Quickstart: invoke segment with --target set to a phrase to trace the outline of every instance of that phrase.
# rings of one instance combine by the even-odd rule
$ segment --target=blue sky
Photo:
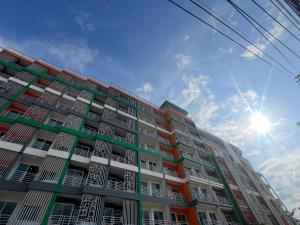
[[[50,1],[39,4],[34,1],[26,1],[26,4],[15,1],[6,1],[2,6],[3,10],[0,16],[0,46],[13,48],[36,58],[42,58],[61,67],[68,67],[87,76],[91,76],[104,82],[116,84],[158,105],[167,99],[187,109],[199,127],[208,130],[237,145],[243,150],[243,154],[256,168],[264,174],[290,209],[299,205],[300,167],[299,128],[295,122],[300,121],[299,106],[300,87],[291,79],[245,52],[239,47],[180,11],[166,0],[143,1],[139,0],[122,1],[110,0],[101,1],[74,1]],[[224,1],[203,1],[244,32],[254,42],[281,62],[288,65],[258,34]],[[249,1],[243,1],[242,7],[258,19],[281,40],[287,43],[295,52],[300,53],[300,44]],[[250,125],[251,111],[249,107],[253,110],[259,110],[268,117],[272,124],[268,135],[258,135]],[[299,32],[272,6],[261,0],[260,2],[280,21],[299,36]],[[225,28],[191,5],[188,1],[179,1],[202,17],[228,33]],[[283,49],[284,53],[299,67],[299,60]],[[300,71],[292,71],[296,75]],[[277,45],[276,40],[271,41]]]

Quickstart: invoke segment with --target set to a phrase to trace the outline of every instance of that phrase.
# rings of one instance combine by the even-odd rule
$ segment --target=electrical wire
[[[298,19],[283,5],[280,1],[281,0],[274,0],[290,15],[294,20],[294,21],[300,25],[300,23]]]
[[[272,45],[281,56],[286,59],[286,60],[297,72],[298,74],[299,72],[298,68],[296,68],[296,66],[284,55],[281,50],[274,45],[272,41],[270,41],[268,37],[259,29],[258,29],[256,25],[250,21],[250,19],[246,17],[243,13],[244,12],[241,12],[235,3],[230,0],[227,0],[228,3],[237,11],[254,27],[267,41],[268,43]]]
[[[236,6],[240,11],[254,22],[262,29],[275,39],[282,45],[292,53],[300,59],[300,55],[298,54],[289,47],[288,46],[288,45],[283,42],[274,35],[269,31],[255,19],[250,15],[242,9],[237,5],[235,4]]]
[[[300,42],[300,39],[288,29],[280,22],[275,18],[268,12],[259,4],[255,1],[257,0],[250,0],[265,13],[270,17],[283,28],[296,39]]]
[[[246,37],[242,35],[233,28],[218,18],[203,7],[197,3],[193,0],[189,0],[196,6],[204,11],[215,19],[228,28],[244,40],[249,44],[252,46],[253,46],[259,51],[264,54],[270,59],[274,62],[281,66],[281,67],[289,73],[293,75],[293,73],[289,70],[277,60],[275,59],[265,52],[260,48],[253,43]],[[298,69],[291,63],[291,64],[297,71],[298,73]],[[286,58],[288,62],[290,62],[288,58],[286,56],[282,56]],[[280,50],[279,51],[281,54]]]
[[[295,22],[291,20],[290,17],[289,17],[284,13],[286,12],[282,12],[284,11],[276,4],[275,3],[273,0],[269,0],[277,9],[277,10],[283,14],[298,30],[299,32],[300,30],[299,26],[294,23]]]
[[[283,71],[279,68],[263,58],[261,56],[254,52],[249,49],[231,37],[215,27],[209,23],[205,21],[185,8],[172,0],[167,0],[170,2],[174,5],[180,9],[184,11],[188,14],[201,22],[209,27],[213,30],[219,33],[239,46],[257,57],[274,68],[291,78],[294,79],[294,76],[287,73]]]

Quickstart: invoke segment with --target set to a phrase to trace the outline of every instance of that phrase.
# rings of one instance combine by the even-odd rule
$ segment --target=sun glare
[[[267,133],[270,129],[271,124],[267,117],[261,113],[259,112],[254,112],[251,117],[251,127],[255,129],[259,134],[263,134]]]

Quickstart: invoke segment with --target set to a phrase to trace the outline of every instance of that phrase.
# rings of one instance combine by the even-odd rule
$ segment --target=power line
[[[264,54],[270,59],[279,65],[288,72],[293,75],[294,74],[290,71],[283,65],[275,59],[265,52],[260,48],[258,47],[253,43],[246,37],[242,35],[233,28],[218,18],[203,7],[197,3],[193,0],[190,0],[191,2],[199,8],[201,9],[214,18],[228,28],[244,40],[249,44],[252,46],[253,46],[262,53]],[[293,64],[292,65],[296,70],[298,70]],[[284,56],[287,60],[287,61],[291,62],[286,58],[288,57]]]
[[[296,68],[294,64],[282,53],[280,49],[275,46],[272,41],[270,41],[268,37],[259,29],[258,29],[256,25],[250,21],[250,19],[246,17],[243,13],[243,12],[240,11],[238,6],[230,0],[227,0],[228,3],[244,17],[258,32],[272,45],[281,56],[285,58],[288,63],[297,71],[298,74],[299,72],[298,68]]]
[[[290,31],[281,23],[268,12],[259,4],[254,0],[251,0],[252,2],[264,12],[268,15],[275,21],[290,34],[296,39],[300,42],[300,39],[296,36]]]
[[[277,3],[291,16],[294,20],[294,21],[300,25],[300,23],[298,19],[283,5],[280,1],[281,0],[276,0]]]
[[[294,79],[294,76],[292,76],[289,74],[283,71],[279,68],[263,58],[240,43],[229,36],[215,27],[209,23],[205,21],[185,8],[180,5],[172,0],[167,0],[170,2],[174,5],[180,9],[184,11],[188,14],[206,25],[215,31],[219,33],[239,46],[257,57],[274,68],[291,78]]]
[[[290,17],[289,17],[284,13],[286,12],[282,12],[284,11],[276,4],[275,3],[273,0],[269,0],[277,9],[279,11],[293,24],[300,32],[300,27],[299,29],[298,25],[295,24],[294,21],[291,20]]]
[[[299,55],[289,47],[283,42],[270,32],[260,23],[250,15],[238,6],[236,5],[237,9],[238,7],[240,11],[249,18],[253,21],[266,32],[275,39],[282,45],[292,53],[299,58],[300,58],[300,55]]]

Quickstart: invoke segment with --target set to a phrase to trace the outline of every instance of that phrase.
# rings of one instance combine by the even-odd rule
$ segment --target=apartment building
[[[107,85],[91,78],[87,78],[69,69],[62,69],[43,60],[35,60],[15,50],[1,49],[0,60],[0,225],[73,225],[77,224],[92,225],[177,225],[222,224],[226,225],[253,224],[287,225],[293,223],[286,208],[262,175],[255,171],[236,146],[198,128],[185,110],[167,101],[158,107],[114,85]]]

